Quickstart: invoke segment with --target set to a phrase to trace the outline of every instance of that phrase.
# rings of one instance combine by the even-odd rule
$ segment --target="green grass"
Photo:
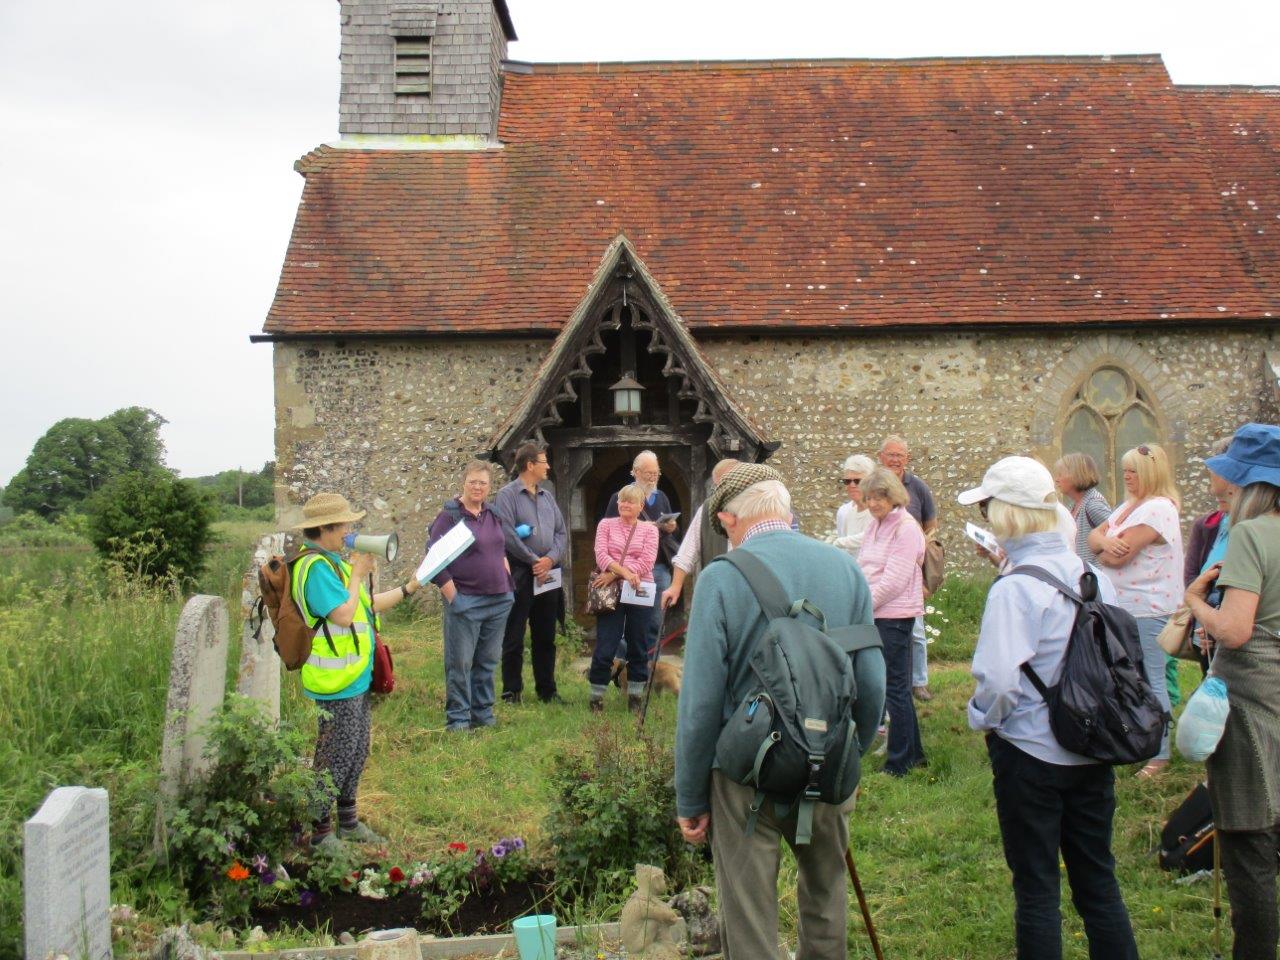
[[[177,919],[185,912],[180,892],[149,861],[153,801],[172,636],[182,599],[106,581],[85,552],[35,551],[0,555],[0,626],[11,641],[0,666],[0,957],[21,953],[21,826],[55,784],[105,785],[111,793],[114,900],[133,903],[155,922]],[[942,630],[931,647],[931,683],[937,698],[920,710],[930,766],[900,781],[876,773],[881,761],[869,758],[852,827],[854,853],[886,952],[891,957],[994,958],[1012,956],[1012,897],[995,819],[988,766],[981,738],[968,730],[963,707],[972,687],[967,670],[986,589],[985,583],[952,579],[933,600],[929,623]],[[482,841],[522,833],[538,854],[549,854],[542,824],[553,800],[547,776],[559,748],[581,743],[584,726],[597,721],[586,712],[586,683],[567,666],[579,651],[563,649],[560,682],[569,707],[500,706],[498,728],[464,736],[443,731],[443,675],[439,621],[396,611],[385,633],[396,654],[398,691],[375,707],[373,754],[362,784],[362,812],[388,835],[398,856],[426,855],[455,839]],[[1121,881],[1144,956],[1200,958],[1209,954],[1212,927],[1207,886],[1179,887],[1156,867],[1152,850],[1161,820],[1195,781],[1200,769],[1176,759],[1169,774],[1157,782],[1139,782],[1120,769],[1115,846]],[[237,661],[240,582],[252,541],[264,524],[223,526],[227,541],[213,549],[200,589],[228,597],[232,617],[229,683]],[[784,931],[795,937],[794,864],[784,856],[781,905]],[[674,699],[659,695],[649,718],[652,731],[669,741],[674,728]],[[1085,958],[1081,927],[1064,891],[1066,957]],[[851,897],[850,956],[871,957]],[[597,902],[578,906],[578,920],[608,919],[622,904]],[[604,720],[626,730],[631,722],[616,695]],[[296,675],[285,675],[285,711],[298,703]],[[1194,686],[1195,667],[1185,666],[1184,691]]]

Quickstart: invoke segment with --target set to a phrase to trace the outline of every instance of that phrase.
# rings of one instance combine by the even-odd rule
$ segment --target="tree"
[[[152,411],[132,406],[122,409],[100,420],[69,418],[57,422],[36,442],[24,468],[12,478],[4,494],[4,503],[18,512],[30,511],[49,519],[81,504],[115,477],[130,471],[147,473],[163,471],[163,447],[157,432],[166,421]]]
[[[208,498],[192,484],[162,472],[128,472],[114,479],[88,501],[91,540],[101,555],[152,581],[173,580],[187,585],[201,572],[205,563],[205,550],[210,540],[213,508]]]

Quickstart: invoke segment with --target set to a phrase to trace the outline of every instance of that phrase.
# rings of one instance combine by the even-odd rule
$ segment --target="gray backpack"
[[[732,780],[755,788],[745,831],[750,836],[765,797],[773,801],[778,816],[784,816],[797,804],[796,845],[807,844],[811,838],[814,803],[842,804],[853,794],[860,777],[860,757],[873,743],[884,709],[885,671],[881,638],[873,625],[853,625],[828,629],[822,612],[806,599],[792,601],[765,563],[747,551],[734,550],[713,562],[730,562],[748,582],[768,623],[748,656],[753,683],[719,735],[716,747],[717,768]]]

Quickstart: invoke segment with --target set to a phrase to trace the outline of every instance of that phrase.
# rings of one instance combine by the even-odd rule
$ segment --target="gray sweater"
[[[692,817],[709,810],[710,779],[718,734],[750,687],[749,658],[756,641],[766,628],[766,620],[744,577],[728,563],[711,563],[698,577],[688,628],[675,744],[677,812],[680,817]],[[845,552],[791,531],[768,531],[749,538],[738,549],[752,553],[764,560],[792,597],[807,599],[823,611],[829,627],[873,623],[870,590],[856,562]]]

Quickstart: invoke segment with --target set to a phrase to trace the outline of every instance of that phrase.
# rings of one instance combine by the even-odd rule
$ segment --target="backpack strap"
[[[1080,580],[1080,592],[1076,593],[1060,580],[1042,568],[1032,565],[1019,565],[1003,576],[1026,575],[1052,586],[1060,593],[1078,605],[1090,602],[1097,597],[1098,589],[1096,574],[1086,566]],[[1020,669],[1043,699],[1048,699],[1048,687],[1028,663],[1022,663]]]
[[[799,613],[807,613],[819,622],[819,629],[826,633],[826,617],[819,608],[806,599],[792,601],[776,576],[759,557],[745,551],[732,551],[717,558],[712,562],[723,561],[731,563],[744,578],[758,601],[767,620],[798,617]]]

